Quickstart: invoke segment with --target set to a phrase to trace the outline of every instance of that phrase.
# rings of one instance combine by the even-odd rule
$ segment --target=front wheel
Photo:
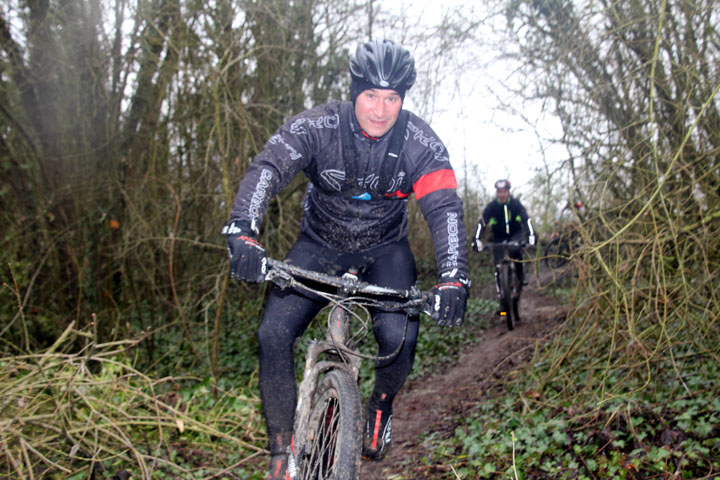
[[[513,330],[514,326],[513,324],[512,297],[511,269],[509,263],[502,263],[500,267],[500,277],[499,281],[500,285],[500,315],[506,319],[507,326],[509,330]]]
[[[520,297],[518,296],[512,299],[512,316],[514,317],[514,321],[516,324],[520,322],[520,317],[519,313],[520,309]]]
[[[513,320],[515,325],[519,323],[521,319],[520,316],[520,297],[522,292],[523,286],[521,278],[520,278],[516,269],[513,270],[516,270],[511,273],[513,280],[512,310]]]
[[[326,373],[315,391],[310,417],[305,432],[296,432],[296,435],[305,435],[307,445],[298,461],[300,471],[299,478],[303,480],[353,480],[358,478],[362,440],[362,419],[360,394],[356,383],[350,374],[342,370],[333,370]]]

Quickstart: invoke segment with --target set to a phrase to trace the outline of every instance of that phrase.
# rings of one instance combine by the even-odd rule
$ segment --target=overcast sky
[[[560,130],[557,118],[542,114],[539,104],[522,104],[519,97],[512,95],[506,87],[516,86],[519,79],[513,75],[508,64],[496,59],[499,52],[493,50],[492,41],[487,41],[492,29],[484,27],[480,36],[484,38],[483,45],[465,49],[455,56],[456,68],[449,68],[447,76],[441,80],[439,92],[425,118],[448,148],[452,165],[461,178],[464,174],[464,160],[474,167],[468,178],[490,191],[498,178],[509,178],[516,193],[528,192],[530,180],[543,165],[543,150],[546,160],[561,158],[563,153],[558,147],[541,146],[539,137],[557,136]],[[394,5],[408,17],[419,15],[420,22],[433,22],[441,18],[443,9],[461,6],[466,17],[486,15],[480,2],[476,0],[405,0]],[[410,90],[406,99],[406,108],[417,113],[424,113],[425,109],[417,104],[429,100],[417,97],[417,91]],[[422,52],[414,52],[420,73],[425,66]]]

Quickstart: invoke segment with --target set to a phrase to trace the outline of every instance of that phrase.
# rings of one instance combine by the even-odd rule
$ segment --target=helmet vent
[[[409,51],[389,40],[368,42],[358,47],[356,54],[350,61],[350,73],[355,80],[382,88],[389,88],[403,93],[413,85],[416,77],[416,73],[414,61]]]

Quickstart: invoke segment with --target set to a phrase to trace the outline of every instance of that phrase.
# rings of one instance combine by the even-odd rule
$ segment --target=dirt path
[[[457,424],[456,418],[461,417],[468,408],[482,400],[486,392],[504,373],[529,359],[535,343],[546,341],[549,334],[565,316],[564,309],[558,302],[536,287],[538,283],[533,280],[524,292],[521,307],[522,322],[512,331],[508,331],[503,321],[498,318],[492,320],[492,327],[484,332],[478,330],[477,335],[482,335],[482,340],[465,351],[454,365],[437,374],[409,382],[398,395],[394,403],[393,432],[393,446],[388,456],[381,462],[362,462],[360,480],[417,480],[434,478],[438,467],[424,465],[422,460],[428,453],[419,437],[431,431],[454,431]],[[479,292],[486,298],[495,292]],[[541,282],[546,283],[547,279],[541,277]]]

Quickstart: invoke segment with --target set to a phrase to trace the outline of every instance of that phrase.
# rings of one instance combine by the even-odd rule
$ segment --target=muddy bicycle
[[[329,301],[328,323],[325,340],[311,340],[306,353],[303,377],[298,389],[298,397],[295,415],[293,441],[288,457],[288,470],[292,478],[304,480],[349,480],[358,479],[362,446],[363,424],[362,401],[358,383],[362,359],[381,360],[390,359],[401,350],[404,338],[395,352],[381,358],[364,355],[357,350],[359,342],[366,337],[370,329],[369,309],[373,307],[406,311],[411,316],[431,312],[431,295],[415,287],[405,290],[387,288],[360,281],[355,270],[338,277],[308,270],[269,258],[269,268],[266,278],[280,288],[294,288],[320,296]],[[336,293],[328,293],[318,288],[317,284],[338,289]]]
[[[520,299],[523,285],[521,280],[518,276],[516,261],[510,257],[510,248],[515,248],[520,249],[525,247],[528,243],[519,241],[506,241],[499,242],[492,242],[484,244],[484,250],[492,250],[496,248],[503,248],[503,258],[496,270],[497,279],[496,286],[500,305],[499,314],[505,318],[508,329],[513,330],[515,324],[520,321]]]

